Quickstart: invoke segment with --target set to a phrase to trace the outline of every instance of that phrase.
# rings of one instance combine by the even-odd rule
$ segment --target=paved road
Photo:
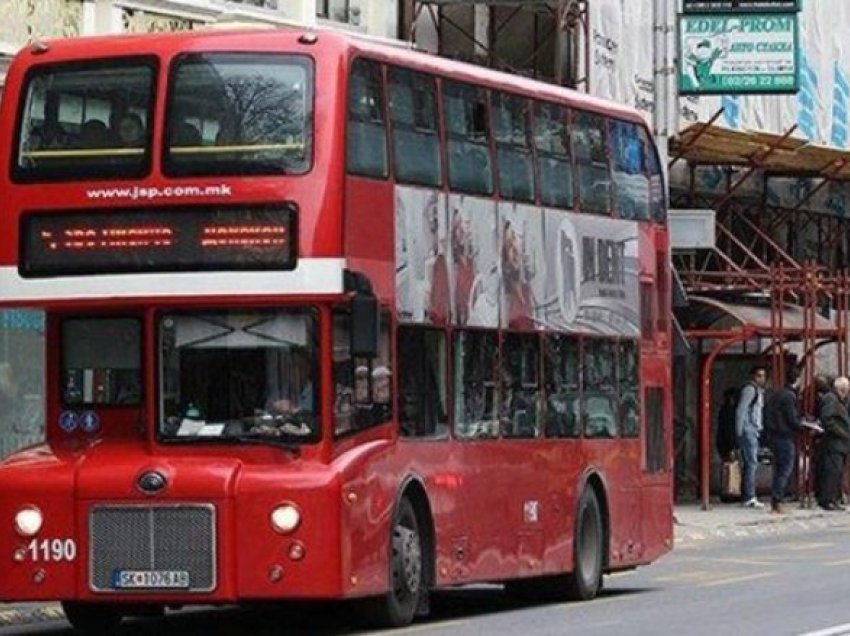
[[[571,633],[610,635],[702,634],[793,635],[821,632],[819,636],[850,634],[850,514],[843,524],[815,531],[800,531],[782,536],[707,541],[699,545],[680,548],[657,564],[634,572],[607,577],[605,592],[592,603],[537,604],[519,603],[505,597],[498,586],[464,589],[441,594],[435,600],[431,619],[391,633],[396,636],[472,636],[487,635],[560,636]],[[132,621],[121,630],[122,635],[163,634],[234,636],[238,634],[265,635],[324,636],[366,634],[350,627],[346,609],[335,604],[273,610],[215,610],[177,613],[165,619]],[[70,633],[66,623],[56,622],[0,630],[0,635],[30,633],[59,635]]]

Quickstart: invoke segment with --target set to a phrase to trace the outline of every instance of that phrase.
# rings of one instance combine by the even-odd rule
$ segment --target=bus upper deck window
[[[150,58],[115,58],[82,63],[54,64],[34,67],[26,78],[13,174],[16,181],[44,181],[141,177],[149,171],[156,62]]]
[[[260,53],[193,53],[179,56],[171,68],[165,131],[166,140],[163,167],[167,175],[178,176],[268,174],[303,174],[310,168],[312,156],[313,69],[310,60],[304,56]]]

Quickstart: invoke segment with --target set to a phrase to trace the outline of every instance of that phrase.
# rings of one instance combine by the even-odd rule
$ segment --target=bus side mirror
[[[352,357],[375,358],[378,353],[379,310],[377,298],[373,294],[356,293],[351,299],[351,334],[350,347]]]

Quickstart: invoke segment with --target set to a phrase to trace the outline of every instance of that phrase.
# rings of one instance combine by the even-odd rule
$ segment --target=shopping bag
[[[736,498],[741,496],[741,470],[740,463],[736,460],[723,462],[722,469],[722,475],[721,494],[723,498]]]

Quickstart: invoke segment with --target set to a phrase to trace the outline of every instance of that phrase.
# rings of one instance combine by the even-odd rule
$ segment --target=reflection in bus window
[[[392,66],[389,70],[389,106],[392,125],[393,153],[393,161],[396,181],[421,185],[440,186],[442,182],[442,171],[440,157],[440,143],[437,127],[436,88],[433,77]]]
[[[350,352],[351,330],[351,318],[347,308],[333,312],[333,357],[332,361],[334,434],[338,436],[388,422],[392,415],[392,380],[389,337],[390,329],[389,313],[381,313],[379,329],[378,354],[375,359],[353,358]]]
[[[616,358],[616,341],[603,338],[588,338],[583,340],[583,392],[585,425],[584,430],[585,437],[593,438],[598,437],[613,438],[617,435],[616,382],[615,364]]]
[[[486,331],[454,331],[454,403],[456,436],[463,438],[498,438],[498,384],[496,380],[496,367],[498,351],[497,333]]]
[[[115,61],[53,66],[33,72],[28,80],[15,176],[24,180],[139,176],[148,169],[151,132],[150,128],[155,70],[153,63],[145,59],[125,58],[119,62]]]
[[[579,111],[574,116],[571,136],[573,144],[573,151],[577,168],[579,188],[579,202],[582,210],[602,214],[609,214],[611,180],[608,160],[606,126],[605,119],[601,116]]]
[[[573,179],[570,155],[570,143],[567,122],[568,110],[555,104],[536,102],[535,106],[534,125],[534,141],[536,149],[540,188],[540,196],[542,204],[562,208],[573,208]]]
[[[622,436],[633,438],[639,435],[639,420],[640,414],[639,405],[638,353],[636,340],[621,340],[619,344],[618,357],[618,382],[620,401],[620,419]]]
[[[191,438],[249,439],[279,439],[283,441],[315,440],[318,436],[318,404],[316,331],[312,312],[280,309],[276,311],[229,311],[164,315],[159,322],[159,351],[161,363],[160,434],[165,439]]]
[[[502,355],[502,397],[501,428],[503,437],[526,438],[538,437],[540,430],[539,404],[540,392],[539,369],[539,340],[537,334],[523,334],[509,333],[504,336]]]
[[[383,84],[380,66],[376,63],[365,59],[356,59],[353,64],[349,78],[347,136],[346,141],[348,173],[385,179],[388,173],[387,160],[386,129],[383,98]]]
[[[469,85],[445,81],[443,85],[444,111],[448,148],[449,181],[451,189],[472,194],[493,194],[493,176],[490,152],[490,135],[487,112],[487,92],[483,89]]]
[[[401,327],[397,334],[397,344],[399,371],[399,414],[401,434],[406,437],[443,437],[447,432],[447,357],[445,333],[439,330],[410,327]]]
[[[89,405],[118,406],[138,405],[141,401],[141,325],[138,320],[129,318],[107,319],[66,319],[62,324],[62,390],[63,404],[67,406]]]
[[[615,200],[615,210],[620,218],[632,220],[649,220],[649,184],[646,172],[646,148],[640,134],[640,127],[634,123],[610,120],[610,130]]]
[[[545,417],[546,436],[564,438],[577,438],[580,434],[579,418],[580,408],[580,378],[579,341],[577,337],[553,334],[545,337],[544,364],[544,384],[546,392]]]
[[[309,61],[301,56],[239,53],[199,53],[180,56],[172,69],[166,127],[166,153],[164,167],[169,175],[254,174],[296,174],[306,172],[310,166],[312,139],[312,69]]]
[[[496,140],[500,193],[502,198],[530,203],[534,198],[534,184],[531,160],[528,120],[528,101],[515,96],[498,93],[493,93],[493,102],[494,135]]]

